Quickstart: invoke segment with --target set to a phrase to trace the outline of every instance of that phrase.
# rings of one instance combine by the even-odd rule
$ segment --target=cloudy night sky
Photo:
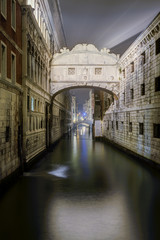
[[[70,49],[79,43],[92,43],[99,49],[104,47],[111,48],[117,53],[122,53],[129,44],[131,44],[137,35],[147,27],[152,20],[158,13],[160,10],[160,0],[133,0],[135,1],[124,0],[118,1],[120,0],[59,0],[61,8],[63,21],[67,44]],[[118,45],[117,48],[112,48],[121,43],[122,43],[122,47]]]

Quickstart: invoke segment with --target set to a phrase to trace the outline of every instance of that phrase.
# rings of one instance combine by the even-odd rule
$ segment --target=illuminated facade
[[[22,26],[21,17],[21,8],[19,2],[17,1],[1,1],[0,10],[0,180],[6,177],[16,170],[21,168],[22,162],[22,151],[21,153],[22,145],[22,92],[23,94],[22,85],[22,41],[21,30]]]
[[[66,44],[63,29],[58,1],[53,1],[55,13],[52,14],[49,6],[48,1],[37,0],[35,1],[20,0],[18,1],[0,1],[0,52],[1,56],[0,79],[0,102],[1,108],[0,131],[0,181],[14,172],[23,169],[23,166],[57,140],[70,128],[71,121],[70,104],[70,97],[68,93],[60,93],[53,99],[50,94],[50,63],[54,54],[58,51]]]
[[[121,80],[120,88],[119,99],[113,102],[103,118],[103,136],[112,141],[126,148],[139,155],[158,163],[160,163],[160,152],[159,148],[160,146],[160,13],[147,28],[133,43],[122,56],[120,59],[120,82]]]

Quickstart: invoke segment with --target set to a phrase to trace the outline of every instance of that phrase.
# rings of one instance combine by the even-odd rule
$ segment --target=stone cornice
[[[152,40],[154,36],[160,32],[160,12],[154,19],[151,23],[140,35],[131,45],[121,57],[120,60],[120,62],[126,61],[126,60],[128,57],[133,60],[134,56],[138,49],[143,47],[144,46]]]

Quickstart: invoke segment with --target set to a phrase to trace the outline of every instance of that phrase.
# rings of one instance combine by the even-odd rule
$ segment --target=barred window
[[[141,55],[142,60],[141,63],[142,65],[145,64],[146,60],[145,52],[144,51]]]
[[[124,126],[124,122],[122,120],[121,125],[121,130],[123,131]]]
[[[143,123],[139,123],[139,134],[142,135],[144,134],[144,124]]]
[[[10,127],[8,126],[6,126],[6,135],[5,139],[6,137],[6,142],[9,142],[10,136]]]
[[[153,137],[156,138],[160,138],[160,124],[153,124]]]
[[[132,122],[129,122],[129,132],[132,132]]]
[[[116,121],[116,130],[118,130],[118,121]]]
[[[101,75],[102,73],[102,68],[95,68],[95,75]]]
[[[74,75],[75,73],[75,68],[68,68],[68,75]]]
[[[134,72],[134,62],[131,62],[131,73]]]
[[[155,91],[160,91],[160,76],[158,77],[156,77],[155,80]]]
[[[122,70],[123,78],[125,78],[125,69]]]
[[[156,41],[156,55],[160,53],[160,39],[159,37]]]
[[[114,125],[112,120],[112,129],[114,129]]]
[[[145,95],[145,84],[143,84],[145,83],[141,84],[141,96]]]
[[[132,89],[134,88],[130,89],[130,98],[133,99],[134,99],[134,89]]]

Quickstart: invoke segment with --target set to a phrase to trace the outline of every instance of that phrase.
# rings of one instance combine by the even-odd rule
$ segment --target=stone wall
[[[0,107],[1,105],[0,114],[0,180],[4,179],[6,177],[16,170],[18,168],[21,166],[21,159],[20,152],[21,148],[20,135],[20,129],[22,122],[21,116],[22,106],[22,101],[21,96],[18,91],[11,88],[5,86],[0,83]]]
[[[160,110],[160,33],[160,13],[150,25],[138,38],[123,55],[120,59],[120,79],[121,79],[119,100],[113,102],[106,113],[103,120],[103,136],[112,141],[140,155],[157,163],[160,163]]]
[[[22,25],[21,18],[21,9],[20,5],[18,1],[6,1],[3,10],[0,4],[0,182],[14,172],[20,167],[22,167],[22,102],[22,49],[21,26]],[[11,4],[13,4],[15,8],[15,15],[14,22],[11,21]]]
[[[71,109],[71,96],[65,92],[58,94],[53,100],[52,108],[51,125],[51,144],[55,143],[58,140],[66,133],[72,128],[72,124]]]

